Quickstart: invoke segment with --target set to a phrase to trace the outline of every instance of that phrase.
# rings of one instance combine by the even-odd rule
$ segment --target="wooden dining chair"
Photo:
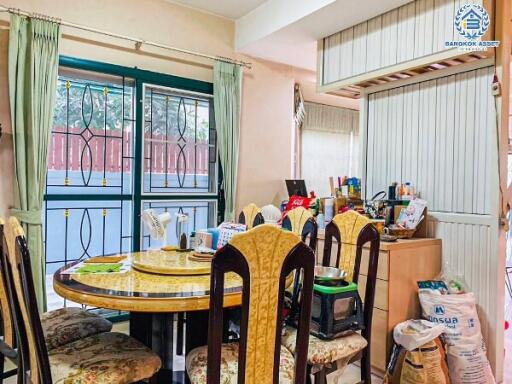
[[[264,219],[262,213],[261,215],[261,210],[258,206],[252,203],[243,208],[243,209],[239,216],[239,220],[238,220],[240,224],[245,224],[248,230],[256,226],[260,225],[264,223]]]
[[[312,250],[302,242],[297,235],[282,230],[266,223],[247,232],[235,235],[229,243],[217,252],[212,262],[208,346],[196,348],[186,356],[186,369],[192,384],[205,383],[211,384],[228,383],[264,384],[283,383],[304,384],[306,377],[306,365],[315,259]],[[282,311],[286,276],[296,269],[303,270],[304,280],[300,308],[295,359],[289,351],[281,345],[281,338],[283,319]],[[241,331],[240,343],[222,343],[224,285],[225,273],[233,272],[241,276],[243,280]]]
[[[314,252],[316,249],[318,226],[311,212],[303,207],[297,207],[286,213],[282,223],[282,227],[295,233],[300,236],[305,243],[308,239],[308,244]]]
[[[38,311],[29,252],[22,228],[16,218],[11,216],[4,231],[8,248],[15,252],[8,252],[8,272],[11,291],[15,292],[14,299],[15,303],[14,308],[18,341],[24,374],[24,383],[38,384],[65,383],[132,383],[153,377],[161,366],[160,358],[140,342],[124,334],[112,332],[98,333],[48,350]]]
[[[18,353],[16,348],[14,332],[14,323],[10,309],[11,305],[6,282],[5,264],[3,260],[5,254],[4,251],[5,244],[4,237],[4,222],[3,218],[0,218],[0,288],[0,330],[1,334],[0,343],[0,383],[3,383],[3,380],[18,374],[18,382],[21,382],[19,373],[22,373],[21,365],[18,360]],[[6,358],[14,364],[16,368],[8,371],[4,372]]]
[[[361,376],[362,382],[371,384],[371,366],[370,362],[372,321],[380,241],[379,234],[368,218],[353,211],[348,211],[334,217],[331,223],[326,226],[323,259],[323,266],[331,266],[331,260],[333,239],[337,240],[336,260],[334,265],[348,273],[347,279],[357,284],[361,273],[366,274],[366,283],[363,309],[364,329],[360,333],[354,333],[331,340],[322,340],[310,335],[308,358],[308,372],[314,374],[316,384],[325,384],[327,374],[343,368],[349,364],[360,360]],[[295,351],[295,330],[287,327],[283,339],[283,343],[291,352]],[[368,271],[361,271],[363,245],[370,243],[368,267]]]
[[[46,312],[41,315],[41,321],[46,343],[48,350],[88,336],[99,333],[111,331],[112,327],[112,323],[103,317],[89,311],[75,307],[62,308]],[[8,252],[14,252],[14,249],[10,249],[6,243],[0,258],[0,286],[5,287],[6,301],[11,303],[13,294],[9,291],[8,277],[7,272]],[[12,318],[12,306],[2,306],[2,316]],[[8,326],[12,329],[12,325]]]

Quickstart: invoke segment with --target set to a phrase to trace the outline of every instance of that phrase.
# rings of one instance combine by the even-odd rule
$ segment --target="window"
[[[300,134],[301,177],[305,180],[308,190],[314,190],[318,196],[330,196],[329,177],[347,176],[352,177],[360,177],[359,170],[359,145],[358,140],[359,112],[353,110],[306,102],[305,104],[306,116]]]
[[[217,156],[211,84],[138,70],[92,62],[61,58],[53,127],[49,145],[48,170],[43,221],[46,257],[48,308],[53,309],[72,304],[66,303],[52,291],[52,275],[57,269],[70,262],[94,256],[161,247],[146,232],[140,220],[141,210],[152,208],[157,212],[186,213],[189,217],[188,232],[217,224]],[[168,229],[168,240],[177,242],[176,229],[172,224]]]

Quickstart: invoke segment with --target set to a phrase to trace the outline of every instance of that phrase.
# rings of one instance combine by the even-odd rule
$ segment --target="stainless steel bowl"
[[[347,272],[343,270],[333,267],[315,266],[315,270],[314,272],[315,276],[315,280],[322,281],[338,281],[343,280],[347,277]]]

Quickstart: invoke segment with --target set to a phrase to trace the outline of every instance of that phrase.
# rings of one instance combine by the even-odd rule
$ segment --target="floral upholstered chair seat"
[[[186,370],[192,384],[199,384],[206,383],[207,379],[207,345],[193,350],[186,356]],[[237,379],[238,375],[238,365],[239,343],[229,343],[227,344],[222,344],[221,377],[221,383],[226,384],[234,384],[238,383]],[[287,349],[282,347],[280,355],[279,376],[279,384],[292,384],[294,375],[294,357]]]
[[[354,333],[342,337],[331,340],[322,340],[311,335],[309,336],[308,358],[308,362],[313,368],[313,372],[316,367],[337,363],[339,369],[348,364],[350,360],[367,346],[367,342],[359,333]],[[282,338],[282,343],[293,355],[295,352],[295,346],[297,330],[291,327],[287,327]]]
[[[124,384],[136,382],[145,378],[151,377],[161,368],[161,360],[151,350],[138,341],[124,334],[114,332],[97,334],[53,349],[48,354],[50,362],[53,384],[105,384],[109,383]]]
[[[73,342],[98,333],[109,332],[112,328],[112,323],[100,316],[84,310],[80,308],[64,308],[48,312],[41,315],[41,321],[46,344],[48,350]]]

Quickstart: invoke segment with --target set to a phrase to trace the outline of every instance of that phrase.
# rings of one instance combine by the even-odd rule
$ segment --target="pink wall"
[[[243,83],[238,199],[238,208],[252,201],[260,205],[271,203],[276,194],[285,192],[283,180],[292,175],[293,86],[296,81],[303,83],[306,98],[326,103],[340,103],[339,97],[314,95],[314,73],[253,58],[244,57],[253,63],[253,69],[245,71]],[[86,2],[78,0],[3,0],[4,5],[45,14],[94,27],[215,55],[234,56],[234,21],[204,13],[161,0],[90,0]],[[153,48],[142,48],[150,55],[144,55],[134,50],[133,44],[102,36],[63,28],[64,37],[61,44],[61,54],[127,66],[135,66],[144,69],[212,82],[212,62],[181,56]],[[0,143],[0,206],[0,215],[5,216],[13,199],[12,135],[5,134]],[[0,15],[0,48],[0,120],[5,132],[10,132],[7,78],[8,19],[6,13]]]

